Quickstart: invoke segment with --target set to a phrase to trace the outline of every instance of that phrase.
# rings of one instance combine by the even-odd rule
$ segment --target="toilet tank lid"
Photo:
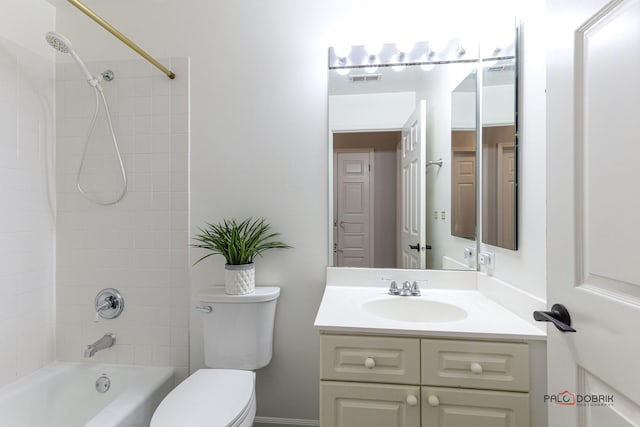
[[[236,295],[226,294],[224,286],[216,286],[212,287],[206,288],[198,292],[198,298],[200,302],[207,303],[221,302],[228,303],[249,303],[270,301],[278,298],[280,293],[280,288],[275,286],[257,286],[254,292],[248,294]]]

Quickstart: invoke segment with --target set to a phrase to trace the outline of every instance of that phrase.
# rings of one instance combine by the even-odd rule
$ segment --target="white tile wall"
[[[54,358],[55,315],[54,310],[55,183],[53,174],[54,144],[55,63],[0,37],[0,299],[3,303],[0,312],[0,387],[51,362]]]
[[[87,130],[94,106],[94,95],[73,63],[59,64],[57,80],[58,130],[57,146],[58,210],[57,261],[57,356],[59,360],[83,361],[83,348],[109,331],[116,335],[116,347],[97,353],[93,360],[119,363],[176,366],[183,376],[187,376],[189,291],[188,276],[188,125],[186,112],[188,108],[188,59],[161,60],[178,76],[172,81],[142,60],[87,63],[88,68],[96,74],[108,68],[115,72],[115,81],[102,83],[109,105],[129,182],[129,190],[122,201],[113,206],[98,206],[84,199],[74,186]],[[104,114],[102,111],[90,144],[82,184],[100,196],[116,192],[121,182]],[[116,287],[125,298],[125,310],[119,318],[94,322],[93,301],[98,291],[106,287]]]

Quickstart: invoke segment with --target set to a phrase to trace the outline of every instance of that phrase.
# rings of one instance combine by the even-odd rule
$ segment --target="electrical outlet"
[[[486,252],[480,252],[478,255],[478,262],[479,264],[489,268],[492,269],[495,267],[495,255],[494,253]]]

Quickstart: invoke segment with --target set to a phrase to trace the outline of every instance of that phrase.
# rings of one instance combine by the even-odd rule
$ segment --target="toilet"
[[[202,311],[204,354],[207,368],[196,371],[167,395],[153,414],[150,427],[174,427],[183,425],[193,427],[249,427],[253,425],[256,409],[255,384],[255,370],[268,365],[272,356],[273,329],[276,305],[280,292],[279,287],[256,287],[255,292],[243,295],[230,295],[225,293],[224,287],[210,287],[198,293],[199,305],[197,309]]]

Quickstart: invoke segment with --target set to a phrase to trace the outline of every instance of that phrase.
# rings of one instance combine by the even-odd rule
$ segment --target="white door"
[[[405,124],[402,130],[401,165],[401,200],[400,225],[402,264],[402,268],[422,269],[426,268],[426,192],[425,178],[426,156],[426,101],[422,99]]]
[[[550,0],[548,4],[547,109],[548,303],[564,303],[570,314],[575,333],[562,333],[549,323],[548,330],[548,374],[549,426],[587,427],[640,425],[640,267],[638,249],[640,238],[640,194],[637,176],[640,140],[640,0],[607,1],[603,0]]]
[[[336,188],[334,192],[336,196],[336,215],[334,223],[336,242],[337,261],[336,266],[341,267],[372,267],[373,253],[373,234],[372,230],[373,218],[373,212],[372,207],[373,199],[371,177],[372,150],[357,152],[347,152],[337,151],[336,156]]]

